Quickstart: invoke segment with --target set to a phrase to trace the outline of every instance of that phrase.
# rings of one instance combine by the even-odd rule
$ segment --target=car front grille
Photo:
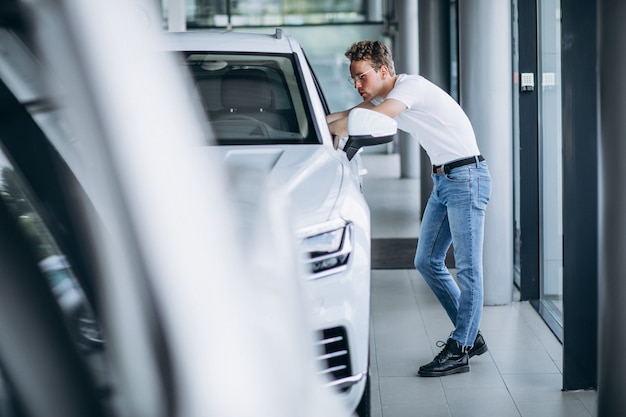
[[[321,369],[320,373],[325,376],[329,381],[328,385],[338,388],[341,391],[345,391],[354,383],[353,380],[350,353],[346,331],[344,327],[334,327],[336,328],[325,329],[320,332],[318,361]]]

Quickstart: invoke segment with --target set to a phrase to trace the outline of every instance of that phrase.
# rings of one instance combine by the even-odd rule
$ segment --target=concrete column
[[[417,6],[417,2],[413,0],[395,0],[395,16],[398,27],[398,31],[396,35],[393,54],[397,73],[402,73],[413,74],[418,73],[418,34],[417,21],[418,15]],[[418,141],[409,134],[399,130],[398,135],[398,146],[400,157],[400,174],[402,178],[419,178],[420,172],[420,146]]]
[[[485,305],[509,304],[512,300],[513,286],[513,174],[512,151],[512,90],[511,5],[510,1],[475,0],[470,2],[459,1],[459,67],[460,102],[472,122],[481,152],[486,157],[492,176],[492,196],[486,213],[484,251],[484,271]]]
[[[418,4],[419,73],[423,76],[449,93],[451,88],[450,35],[450,0],[419,0]],[[420,152],[420,183],[422,215],[432,189],[431,168],[431,162],[423,148]]]
[[[599,63],[599,170],[599,246],[598,250],[599,274],[599,290],[598,405],[598,417],[626,416],[626,397],[623,392],[626,381],[626,360],[623,355],[626,350],[626,333],[623,328],[626,321],[626,305],[624,298],[626,291],[626,232],[626,171],[626,119],[623,114],[626,103],[626,56],[623,51],[626,40],[626,3],[622,0],[599,0],[599,38],[597,42]]]
[[[367,5],[368,15],[367,17],[369,22],[375,22],[383,20],[383,4],[382,0],[367,0]]]
[[[186,31],[185,0],[168,0],[168,31],[173,32],[181,32]]]

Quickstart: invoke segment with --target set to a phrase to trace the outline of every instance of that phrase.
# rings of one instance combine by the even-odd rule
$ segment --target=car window
[[[317,92],[322,102],[322,104],[324,108],[325,114],[327,115],[331,113],[329,106],[324,94],[320,83],[315,72],[314,70],[313,72],[313,67],[306,54],[305,52],[304,55],[306,63],[311,70],[311,74],[312,74]]]
[[[49,142],[61,146],[70,146],[74,142],[65,111],[57,104],[61,95],[58,86],[45,82],[40,64],[31,53],[27,45],[13,32],[0,28],[0,104],[4,117],[0,125],[0,202],[7,210],[10,221],[18,226],[18,235],[27,242],[30,254],[58,307],[58,313],[62,318],[69,336],[104,399],[111,391],[109,370],[105,356],[105,339],[94,308],[87,295],[83,284],[87,279],[79,280],[76,267],[64,251],[71,238],[71,234],[59,211],[52,208],[53,202],[49,195],[60,194],[59,186],[64,186],[53,179],[56,171],[46,157],[48,150],[43,145]],[[21,416],[10,382],[3,371],[0,362],[0,416]],[[60,230],[64,240],[63,245],[57,237]],[[42,189],[48,194],[42,202]],[[42,182],[40,178],[47,178],[47,182]],[[31,175],[26,175],[24,169],[28,170]]]
[[[23,235],[28,242],[37,265],[60,309],[70,336],[79,352],[91,363],[94,380],[102,382],[106,386],[106,377],[100,363],[96,365],[95,361],[99,362],[103,361],[104,340],[103,333],[94,311],[79,282],[72,267],[56,242],[43,218],[43,211],[19,170],[13,165],[3,146],[0,146],[0,198],[21,230]]]
[[[224,145],[251,144],[320,143],[312,124],[307,97],[294,62],[291,56],[186,52],[184,56],[184,61],[192,76],[195,88],[193,93],[202,105],[209,119],[218,143]]]
[[[14,392],[12,388],[9,384],[3,371],[0,366],[0,416],[5,417],[17,417],[21,415],[19,412],[19,407],[15,400],[16,398]]]
[[[95,314],[71,266],[62,252],[40,215],[40,210],[36,208],[36,201],[21,175],[9,160],[4,148],[0,145],[0,196],[21,228],[32,249],[40,270],[46,278],[47,282],[65,317],[68,329],[78,348],[86,353],[103,348],[104,341],[100,327],[96,319]]]

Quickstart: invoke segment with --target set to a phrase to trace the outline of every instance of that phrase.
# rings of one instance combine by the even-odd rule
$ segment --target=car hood
[[[213,157],[217,156],[223,159],[228,167],[234,171],[242,168],[253,169],[259,174],[253,179],[260,182],[271,181],[285,191],[292,207],[295,225],[297,229],[330,220],[333,210],[337,207],[344,175],[344,167],[340,160],[330,152],[322,145],[299,145],[235,146],[209,146],[205,149]]]

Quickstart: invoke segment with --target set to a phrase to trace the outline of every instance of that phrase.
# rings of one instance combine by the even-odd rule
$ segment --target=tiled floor
[[[374,270],[372,274],[372,349],[371,353],[372,391],[372,417],[440,417],[587,417],[596,415],[596,391],[563,392],[561,371],[562,359],[561,345],[534,310],[527,302],[514,301],[510,306],[485,306],[481,329],[489,347],[488,353],[471,359],[471,372],[438,378],[423,378],[414,376],[419,366],[430,361],[441,350],[435,346],[438,340],[445,340],[452,329],[450,322],[432,293],[415,270]],[[399,161],[397,155],[363,154],[363,164],[369,171],[364,180],[365,194],[372,212],[372,237],[419,237],[419,180],[399,178]]]

